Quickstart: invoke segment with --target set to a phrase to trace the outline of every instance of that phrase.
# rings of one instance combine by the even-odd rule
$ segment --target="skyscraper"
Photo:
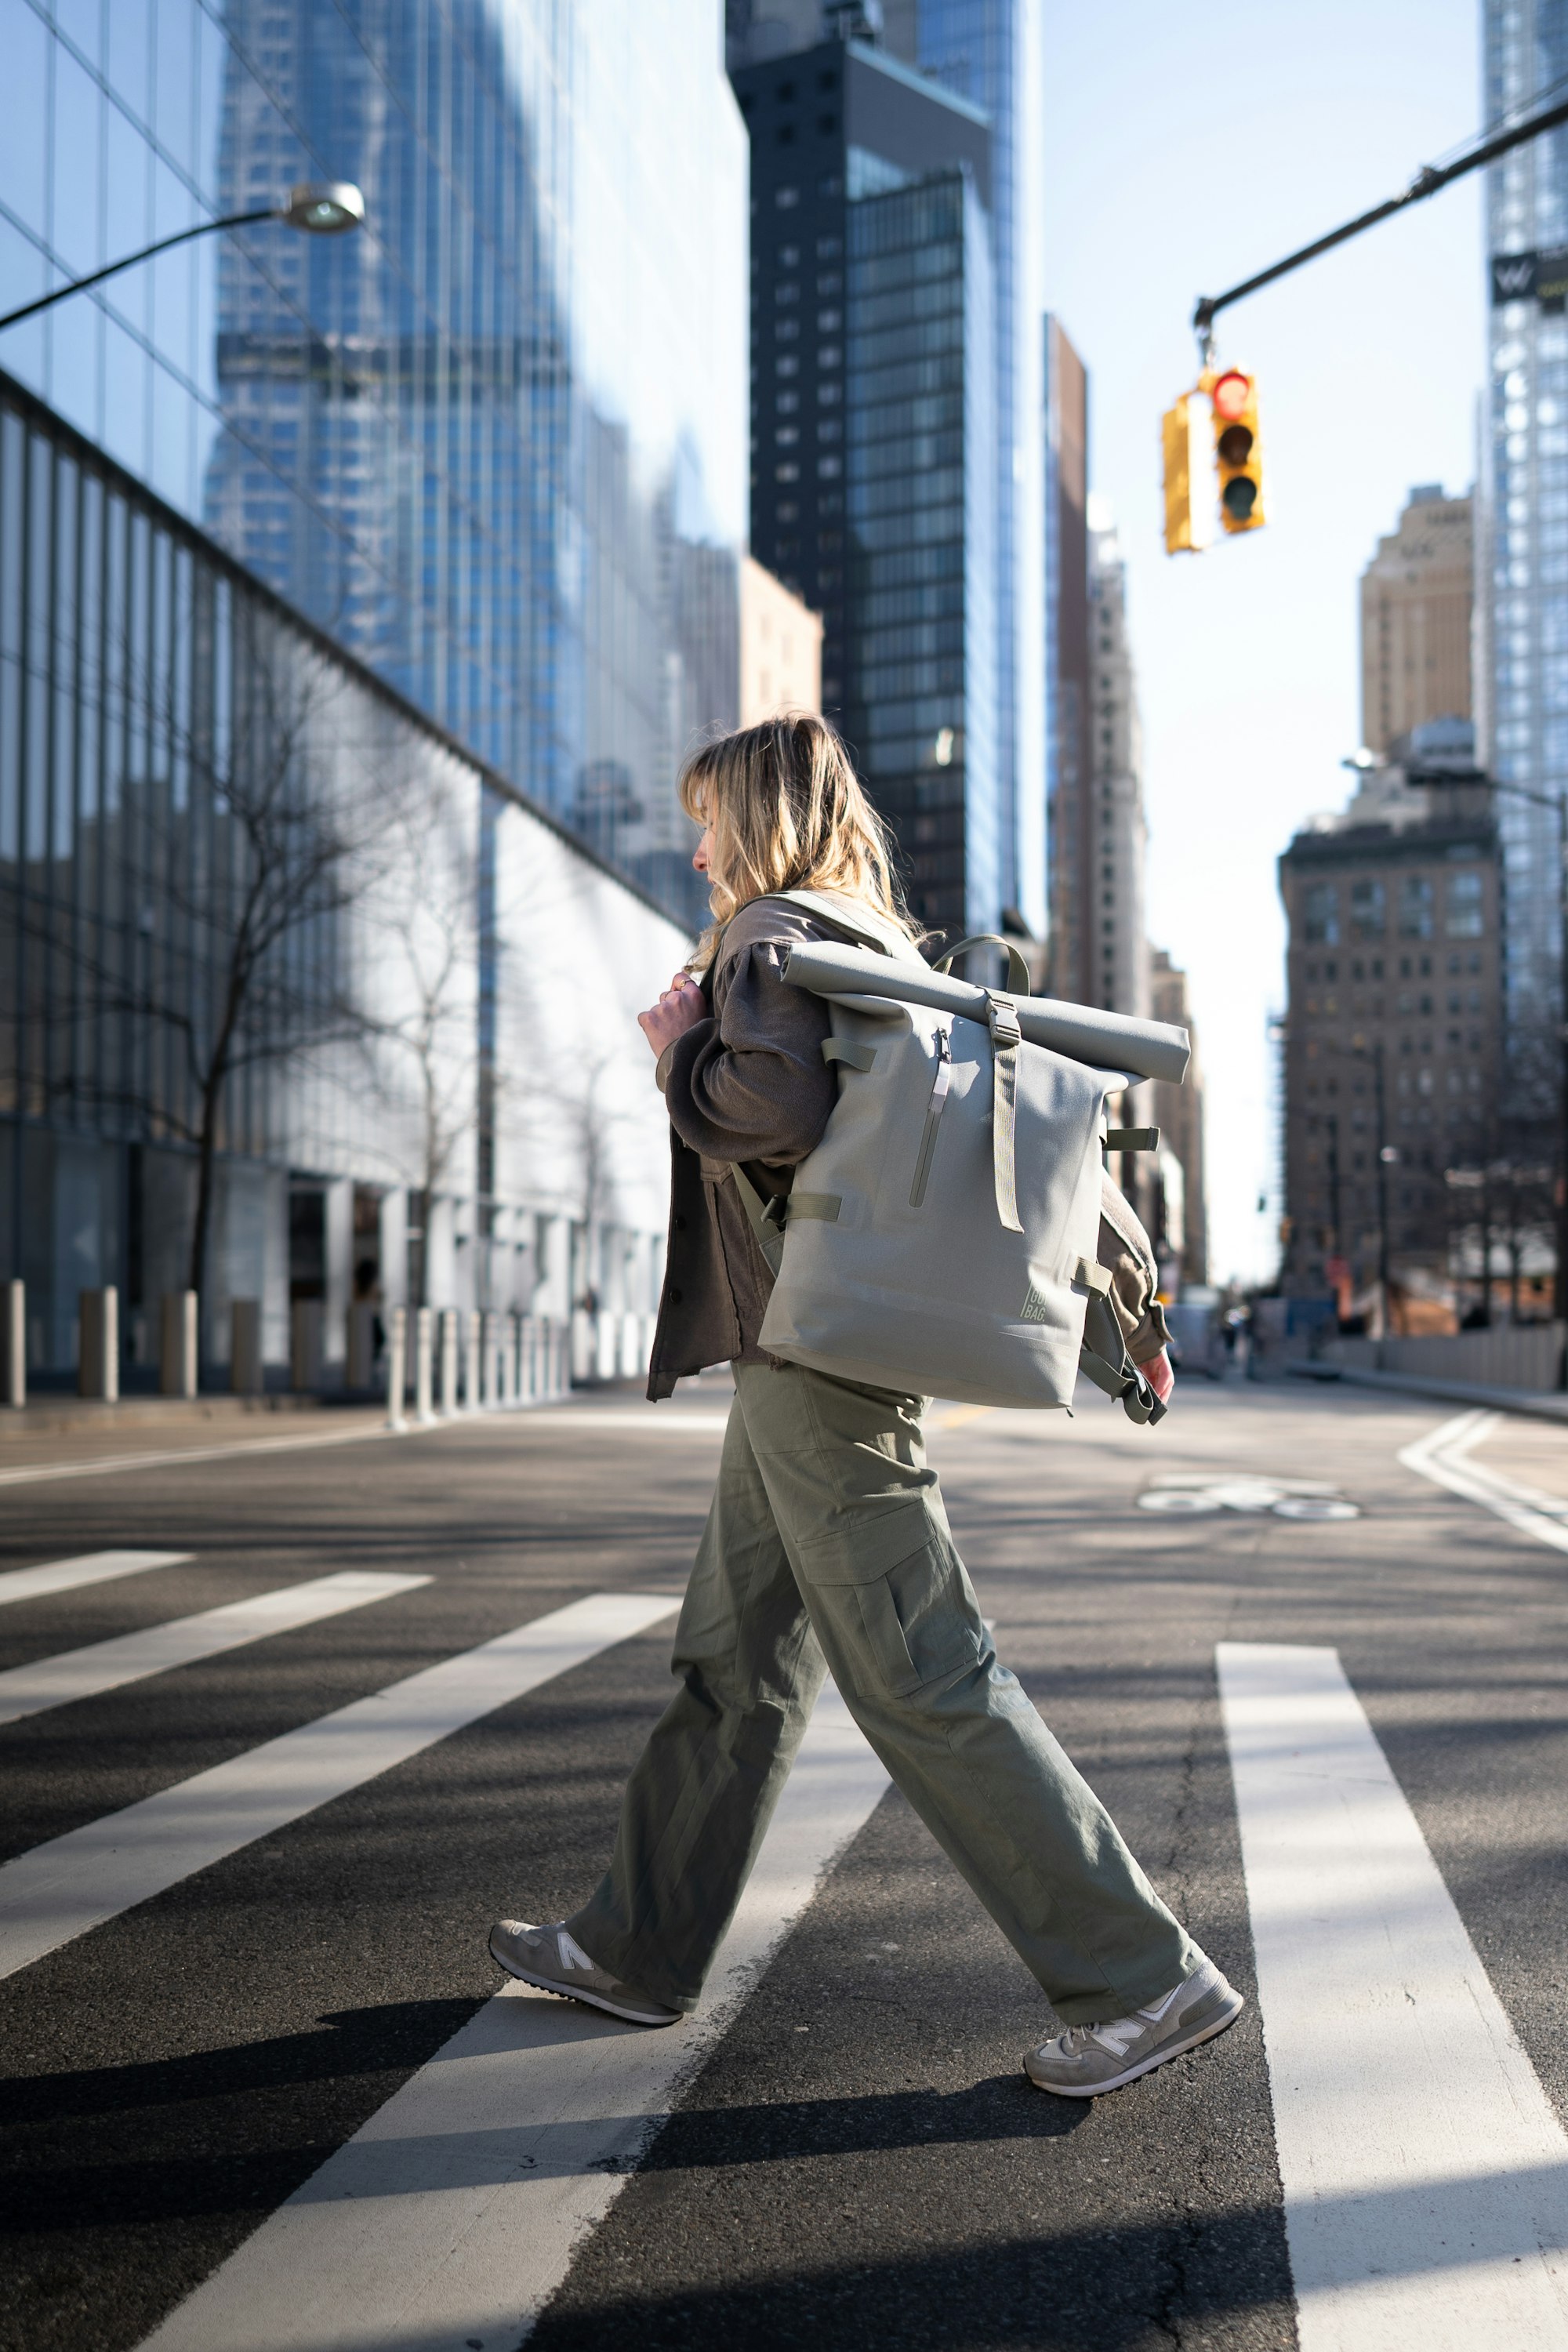
[[[996,929],[1011,866],[998,751],[993,279],[988,217],[989,142],[982,115],[871,46],[837,39],[735,71],[752,142],[752,544],[757,557],[824,614],[823,708],[843,726],[879,806],[899,836],[915,912],[933,929]]]
[[[1041,0],[884,0],[884,35],[889,49],[982,110],[991,128],[992,152],[989,221],[994,275],[994,333],[997,422],[995,450],[999,761],[1005,853],[1012,867],[1004,893],[1037,936],[1045,933],[1047,877],[1047,720],[1042,652],[1045,638],[1045,508],[1042,448],[1044,272],[1043,182],[1045,76]]]
[[[16,11],[7,75],[47,96],[48,138],[12,146],[0,218],[0,274],[16,299],[174,228],[277,201],[295,180],[356,180],[365,191],[368,225],[352,238],[312,240],[269,225],[205,240],[109,283],[5,337],[0,361],[463,741],[687,915],[695,913],[673,772],[693,733],[735,714],[738,559],[745,527],[744,367],[745,137],[719,55],[717,6],[683,0],[384,0],[353,10],[294,0],[161,0],[156,14],[128,8]]]
[[[1440,484],[1413,488],[1394,534],[1382,537],[1361,581],[1362,743],[1380,754],[1413,729],[1440,718],[1470,718],[1472,709],[1471,639],[1474,559],[1471,498],[1446,499]]]
[[[1568,247],[1568,131],[1561,128],[1520,147],[1488,169],[1487,219],[1491,276],[1490,377],[1483,445],[1485,498],[1479,566],[1485,626],[1480,758],[1499,776],[1555,797],[1568,793],[1568,317],[1564,311],[1563,250]],[[1504,794],[1497,795],[1507,894],[1505,982],[1510,1030],[1529,1026],[1531,1009],[1553,1002],[1558,985],[1557,847],[1552,813]],[[1517,121],[1542,90],[1560,89],[1568,73],[1568,15],[1555,0],[1483,0],[1486,121]]]
[[[1041,446],[1043,274],[1042,188],[1044,73],[1039,0],[727,0],[726,20],[732,70],[804,50],[817,28],[879,45],[884,58],[907,65],[973,110],[990,133],[983,197],[993,282],[994,619],[996,651],[997,847],[1002,900],[1038,937],[1047,921],[1047,688],[1042,659],[1046,625],[1044,453]]]

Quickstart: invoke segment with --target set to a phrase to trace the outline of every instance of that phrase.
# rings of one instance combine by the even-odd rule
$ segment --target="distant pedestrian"
[[[837,1079],[821,1054],[831,1019],[826,1003],[782,978],[790,944],[845,932],[766,894],[789,887],[831,894],[910,930],[898,903],[883,835],[837,737],[821,719],[799,716],[731,734],[696,755],[681,777],[682,805],[705,829],[692,864],[709,878],[714,922],[693,962],[639,1021],[655,1052],[673,1135],[669,1269],[653,1350],[650,1397],[668,1397],[679,1377],[729,1360],[736,1386],[714,1498],[677,1629],[673,1665],[680,1685],[630,1776],[609,1871],[582,1910],[554,1925],[497,1924],[489,1951],[512,1976],[643,2025],[670,2025],[693,2009],[739,1900],[827,1670],[888,1770],[1043,1987],[1066,2030],[1025,2056],[1031,2082],[1070,2097],[1110,2091],[1225,2030],[1245,2004],[1155,1894],[1102,1807],[993,1651],[922,1446],[923,1401],[767,1358],[757,1344],[772,1279],[731,1172],[738,1163],[763,1197],[784,1195],[834,1108]],[[1103,1222],[1100,1249],[1131,1349],[1163,1398],[1173,1383],[1147,1276]]]

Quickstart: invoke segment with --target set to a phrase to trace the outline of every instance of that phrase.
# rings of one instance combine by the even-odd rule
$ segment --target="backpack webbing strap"
[[[1129,1419],[1140,1426],[1163,1419],[1168,1409],[1155,1395],[1141,1369],[1131,1360],[1120,1325],[1106,1296],[1095,1291],[1088,1301],[1079,1369],[1110,1398],[1120,1400]]]
[[[878,1052],[874,1046],[831,1035],[823,1041],[820,1051],[824,1064],[842,1064],[858,1072],[868,1073],[874,1067]]]
[[[1017,1209],[1016,1163],[1016,1087],[1021,1032],[1013,998],[996,992],[986,991],[993,1050],[994,1079],[993,1135],[994,1181],[997,1213],[1004,1229],[1022,1234],[1023,1229]]]
[[[763,1256],[775,1278],[781,1268],[784,1246],[783,1221],[774,1213],[786,1206],[784,1199],[764,1201],[747,1177],[739,1163],[731,1163],[731,1170],[740,1200],[751,1223]]]

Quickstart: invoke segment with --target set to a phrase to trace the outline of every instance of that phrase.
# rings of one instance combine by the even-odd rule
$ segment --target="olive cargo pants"
[[[997,1663],[949,1529],[935,1473],[924,1463],[920,1400],[839,1381],[800,1367],[740,1364],[715,1496],[677,1628],[672,1665],[681,1684],[632,1773],[607,1875],[568,1927],[599,1966],[662,2003],[689,2011],[733,1914],[828,1667],[871,1748],[1070,2025],[1124,2014],[1159,1997],[1201,1964],[1202,1956],[1151,1887],[1103,1807],[1052,1737],[1014,1676]]]

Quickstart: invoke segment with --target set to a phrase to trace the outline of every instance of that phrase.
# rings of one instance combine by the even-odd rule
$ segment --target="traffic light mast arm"
[[[1442,167],[1423,166],[1405,191],[1216,297],[1198,299],[1192,321],[1206,360],[1212,340],[1213,322],[1220,310],[1279,278],[1400,211],[1437,193],[1440,189],[1542,133],[1568,121],[1568,99],[1545,110],[1498,133],[1453,163]]]

